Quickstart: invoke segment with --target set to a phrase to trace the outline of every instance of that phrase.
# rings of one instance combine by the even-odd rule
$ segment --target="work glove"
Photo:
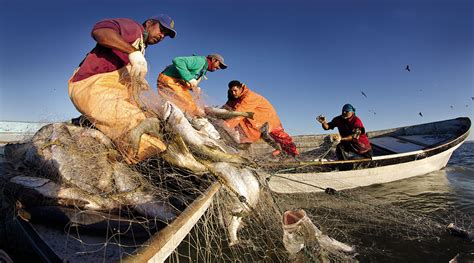
[[[128,55],[128,57],[132,67],[131,68],[130,75],[132,79],[135,79],[144,80],[147,73],[147,62],[143,54],[139,51],[134,51]]]
[[[187,82],[189,83],[191,87],[197,87],[198,83],[199,82],[195,79],[192,79]]]

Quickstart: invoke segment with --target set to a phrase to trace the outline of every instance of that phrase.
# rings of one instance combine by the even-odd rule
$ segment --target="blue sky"
[[[208,74],[208,79],[200,84],[210,105],[225,104],[227,84],[230,80],[237,79],[245,83],[253,90],[265,96],[275,107],[286,130],[293,135],[323,133],[320,125],[315,122],[315,116],[323,114],[330,118],[339,114],[343,104],[351,102],[368,130],[382,129],[465,116],[474,117],[474,92],[474,2],[457,0],[435,1],[420,0],[326,1],[268,1],[139,1],[50,1],[0,0],[0,59],[0,120],[37,121],[59,121],[79,116],[67,94],[67,82],[76,66],[95,44],[89,33],[95,22],[105,18],[127,17],[142,22],[148,17],[161,13],[169,14],[175,21],[177,37],[149,47],[146,53],[149,66],[148,80],[155,90],[156,77],[174,57],[195,54],[204,55],[217,52],[223,55],[230,68]],[[404,70],[408,63],[412,72]]]

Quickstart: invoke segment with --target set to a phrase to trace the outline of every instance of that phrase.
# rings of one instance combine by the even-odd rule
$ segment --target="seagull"
[[[471,97],[472,100],[474,100],[474,97]]]
[[[375,116],[376,114],[377,113],[373,110],[367,110],[370,112],[374,114]]]
[[[406,65],[405,71],[406,70],[410,72],[410,68],[409,65]]]
[[[450,108],[453,109],[453,106],[451,104]]]
[[[423,117],[423,114],[421,112],[417,113],[422,117]]]
[[[367,98],[367,95],[362,91],[361,90],[361,94]]]

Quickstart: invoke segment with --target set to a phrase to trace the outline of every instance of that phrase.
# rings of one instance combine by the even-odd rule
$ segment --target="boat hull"
[[[386,183],[426,174],[442,169],[446,166],[452,154],[468,137],[470,131],[471,121],[467,118],[460,118],[451,120],[374,132],[372,144],[393,151],[388,154],[376,156],[370,159],[364,159],[344,161],[304,162],[290,164],[293,168],[279,170],[284,172],[277,172],[269,176],[268,180],[270,189],[276,193],[287,194],[317,192],[325,191],[329,188],[337,190],[343,190],[372,185]],[[273,164],[273,166],[289,166],[284,164]],[[411,148],[412,150],[402,150]]]
[[[395,181],[426,174],[444,168],[449,160],[454,150],[458,148],[461,144],[458,145],[438,154],[419,160],[403,163],[365,169],[344,171],[338,171],[322,173],[278,174],[272,176],[269,181],[270,190],[277,193],[286,194],[317,192],[321,192],[328,188],[332,188],[338,191],[377,184],[381,184]]]

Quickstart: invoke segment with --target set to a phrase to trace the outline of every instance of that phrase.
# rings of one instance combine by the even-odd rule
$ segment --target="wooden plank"
[[[204,195],[197,199],[170,224],[165,228],[157,233],[147,242],[148,244],[141,249],[134,255],[124,259],[122,262],[163,262],[172,253],[194,226],[208,208],[214,196],[221,187],[220,183],[216,182],[208,188],[208,189]]]

